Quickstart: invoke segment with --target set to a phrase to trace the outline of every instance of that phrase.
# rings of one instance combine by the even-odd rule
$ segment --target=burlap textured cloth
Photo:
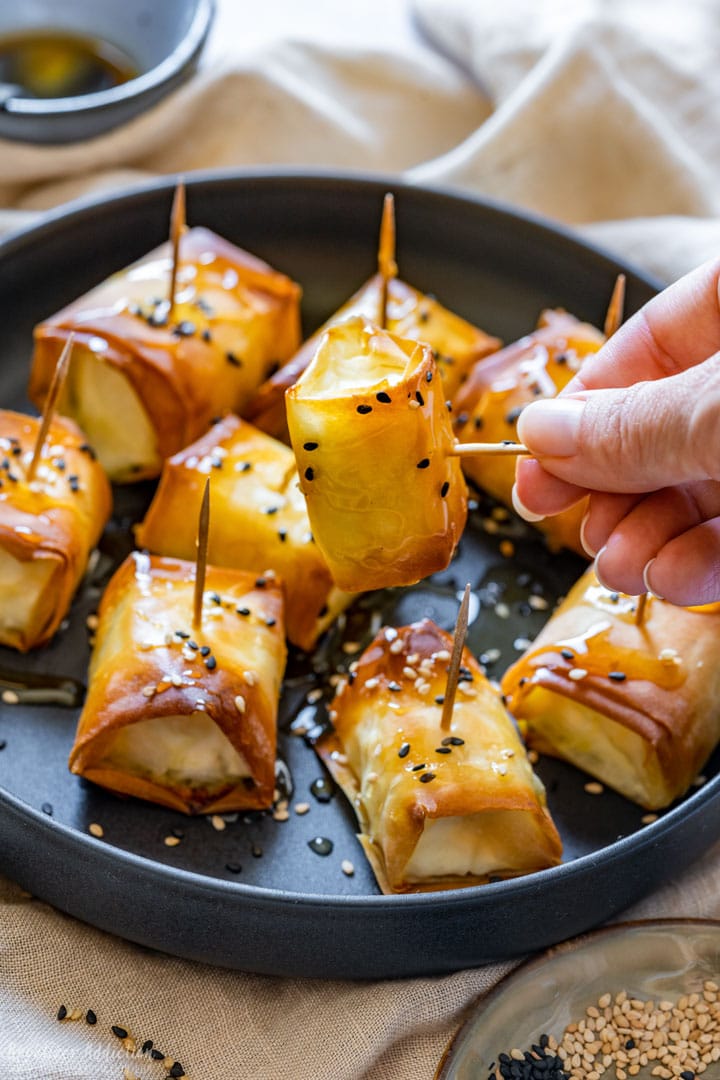
[[[500,5],[464,0],[415,0],[415,30],[404,2],[347,4],[340,17],[331,4],[297,6],[279,2],[264,17],[279,39],[246,32],[247,8],[224,0],[203,67],[190,84],[138,120],[94,142],[54,148],[0,142],[0,228],[18,228],[44,209],[87,192],[115,188],[150,175],[203,167],[275,164],[339,166],[401,173],[418,182],[445,183],[512,202],[563,221],[670,281],[720,249],[720,21],[717,0],[554,0],[506,0]],[[437,978],[366,984],[292,980],[228,972],[157,955],[93,930],[25,895],[10,883],[0,883],[0,1076],[5,1080],[119,1080],[124,1074],[148,1080],[169,1075],[163,1061],[129,1055],[110,1025],[126,1029],[140,1044],[150,1038],[194,1080],[429,1080],[465,1008],[513,965],[498,965]],[[633,918],[666,915],[720,917],[720,850],[719,844],[690,870],[625,914]],[[95,1012],[98,1023],[56,1021],[59,1005]]]

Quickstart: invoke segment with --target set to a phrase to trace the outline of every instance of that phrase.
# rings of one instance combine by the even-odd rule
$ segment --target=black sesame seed
[[[267,508],[264,512],[267,516],[271,516],[278,512],[279,508],[278,506],[273,506]]]
[[[449,490],[450,484],[448,481],[445,481],[441,487],[440,494],[441,498],[445,498],[447,495]]]
[[[265,619],[265,625],[270,628],[275,626],[276,624],[276,619],[271,617],[269,617]]]
[[[444,703],[444,696],[445,695],[441,694],[436,696],[434,700],[436,704],[440,705]]]
[[[211,650],[209,646],[203,646],[200,648],[200,652],[201,656],[205,657],[211,654]]]
[[[210,672],[216,668],[217,664],[216,658],[213,656],[208,656],[204,661],[205,666]]]
[[[436,774],[430,772],[426,772],[419,777],[420,782],[424,783],[428,783],[434,779]]]
[[[220,469],[223,467],[223,463],[222,459],[218,458],[211,458],[211,466],[216,469]]]
[[[616,592],[614,592],[610,594],[610,598],[611,602],[616,603],[617,603],[619,599],[619,594]]]
[[[187,640],[190,636],[187,632],[180,630],[176,630],[174,634],[183,640]]]
[[[54,812],[54,809],[52,804],[48,802],[44,802],[41,807],[41,811],[48,816],[52,816]]]
[[[303,449],[309,452],[311,452],[317,449],[319,444],[313,441],[303,443]]]
[[[283,529],[278,530],[278,537],[280,541],[284,543],[287,538],[287,530]]]
[[[127,1030],[120,1026],[116,1025],[112,1025],[111,1030],[114,1035],[119,1039],[123,1039],[127,1038],[128,1034]]]
[[[97,1022],[97,1018],[96,1014],[92,1009],[88,1009],[85,1017],[87,1024],[91,1025],[95,1025]]]
[[[475,430],[481,430],[484,425],[484,419],[481,417],[475,417],[474,424]]]
[[[172,333],[177,336],[184,337],[192,336],[196,331],[196,326],[191,320],[183,320],[173,328]]]
[[[7,744],[6,740],[2,739],[4,740],[0,740],[0,751],[4,750],[6,748]]]
[[[559,353],[561,354],[556,355],[555,360],[556,363],[561,366],[565,365],[567,362],[567,355],[563,353]]]
[[[13,456],[20,456],[22,452],[22,448],[18,445],[16,445],[12,447],[11,452]]]
[[[571,650],[567,649],[561,649],[561,657],[567,660],[571,660],[575,659],[575,654]]]
[[[420,406],[424,406],[424,399],[422,394],[419,389],[415,391],[415,397]]]
[[[387,683],[388,690],[393,692],[397,692],[401,690],[401,686],[395,681],[391,681]]]
[[[250,608],[245,607],[235,609],[238,615],[245,616],[250,616]]]
[[[451,753],[451,747],[447,746],[442,746],[435,749],[435,753],[446,755]]]
[[[185,1076],[185,1072],[181,1064],[178,1061],[174,1062],[169,1071],[169,1076],[175,1078],[179,1078]]]
[[[314,471],[312,467],[307,467],[304,474],[306,480],[311,481],[314,479]]]
[[[680,1074],[681,1080],[695,1080],[696,1076],[695,1072],[692,1070],[683,1070]]]
[[[211,601],[217,605],[219,605],[223,602],[219,594],[214,592],[214,593],[209,594]]]
[[[405,758],[408,754],[410,750],[410,745],[408,742],[404,742],[398,751],[398,757]]]
[[[372,410],[372,406],[366,404],[362,404],[357,406],[356,410],[359,414],[364,415],[369,414]]]
[[[523,406],[520,406],[513,409],[506,415],[505,419],[506,423],[510,424],[514,424],[517,420],[523,410]]]
[[[207,343],[210,343],[212,339],[211,333],[209,329],[204,329],[201,334],[201,339]]]
[[[227,863],[225,868],[231,873],[235,874],[239,874],[242,870],[241,864],[234,862]]]
[[[381,403],[391,403],[392,400],[390,396],[387,392],[381,391],[376,394],[376,400]]]
[[[155,1048],[150,1050],[150,1055],[153,1060],[163,1060],[165,1056],[163,1052]]]
[[[57,1015],[57,1020],[61,1021],[65,1019],[67,1015],[67,1009],[63,1004],[58,1008]]]
[[[236,356],[233,352],[227,350],[226,354],[226,360],[233,366],[238,368],[242,366],[242,360]]]
[[[79,477],[76,475],[70,475],[68,478],[68,483],[71,491],[75,493],[79,491],[80,489]]]
[[[634,1039],[630,1038],[625,1042],[625,1049],[629,1050],[634,1049],[636,1045]]]
[[[260,588],[265,588],[267,583],[266,578],[262,577],[258,577],[255,581],[255,587]]]
[[[445,405],[448,412],[451,413],[452,411],[452,403],[450,400],[446,400]]]
[[[263,849],[259,845],[253,844],[251,848],[251,853],[254,858],[258,858],[262,857],[263,853]]]
[[[426,763],[422,763],[416,765],[411,768],[411,771],[415,772],[423,770],[427,768],[427,767]]]
[[[423,458],[417,463],[416,468],[419,469],[425,469],[429,467],[430,463],[430,458]]]
[[[187,648],[188,648],[196,652],[199,648],[198,644],[192,640],[188,640],[186,644]]]
[[[86,453],[92,460],[96,460],[97,456],[93,448],[90,444],[86,443],[82,443],[79,447],[80,452]]]
[[[608,677],[612,680],[620,682],[626,680],[626,673],[619,671],[610,671]]]
[[[145,1054],[152,1049],[153,1045],[153,1040],[149,1039],[143,1043],[141,1049],[141,1053]]]
[[[428,383],[432,382],[433,376],[433,372],[432,370],[428,370],[425,377],[426,379],[427,384]]]
[[[501,445],[509,446],[513,446],[517,445],[516,440],[504,439],[501,441]]]

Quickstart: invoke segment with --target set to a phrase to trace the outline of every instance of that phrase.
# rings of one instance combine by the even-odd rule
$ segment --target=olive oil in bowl
[[[43,30],[8,35],[0,38],[0,84],[8,88],[12,87],[12,96],[48,99],[64,98],[97,93],[128,82],[139,74],[136,64],[117,47],[101,39],[62,32]]]

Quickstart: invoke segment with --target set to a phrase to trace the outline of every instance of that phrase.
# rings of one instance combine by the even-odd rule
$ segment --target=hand
[[[597,553],[596,570],[607,587],[634,595],[648,590],[681,606],[720,601],[720,262],[717,258],[683,278],[648,303],[603,346],[557,398],[533,402],[524,409],[518,423],[518,436],[536,458],[519,462],[513,500],[519,512],[530,520],[561,512],[589,493],[589,510],[583,522],[582,538],[589,555]]]

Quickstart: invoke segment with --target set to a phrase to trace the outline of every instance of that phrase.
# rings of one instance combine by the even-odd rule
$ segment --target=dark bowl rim
[[[86,115],[95,115],[130,100],[135,100],[169,83],[190,65],[203,47],[215,15],[215,0],[195,0],[195,10],[189,27],[184,37],[166,57],[148,71],[115,87],[93,93],[60,98],[40,99],[17,96],[11,96],[4,100],[0,108],[7,117],[20,119],[41,118],[50,120],[81,114]]]
[[[593,863],[622,861],[628,853],[656,846],[668,832],[672,832],[677,818],[691,818],[702,815],[706,804],[720,797],[720,774],[642,830],[569,862],[522,877],[477,886],[429,893],[354,896],[300,892],[224,880],[167,865],[109,844],[53,819],[0,787],[0,805],[30,821],[40,830],[55,829],[68,847],[80,853],[93,851],[95,857],[113,867],[120,863],[140,876],[152,877],[173,887],[182,881],[191,890],[256,899],[264,904],[342,908],[389,910],[401,905],[411,908],[428,904],[430,898],[438,906],[481,909],[484,902],[509,901],[514,897],[533,891],[549,877],[559,885],[592,868]],[[377,193],[379,201],[385,191],[405,192],[433,200],[447,200],[513,220],[522,227],[535,230],[607,263],[609,268],[619,266],[656,290],[662,286],[651,276],[605,250],[578,237],[570,229],[530,212],[445,185],[411,184],[397,176],[353,171],[274,169],[257,169],[196,171],[184,178],[188,188],[219,185],[271,183],[319,188],[339,184]],[[171,193],[178,178],[167,176],[117,192],[77,200],[43,216],[43,221],[10,234],[0,241],[0,258],[12,257],[15,251],[101,211],[107,214],[122,205]]]
[[[512,969],[501,976],[492,986],[476,995],[462,1011],[460,1022],[449,1040],[437,1065],[433,1080],[448,1080],[448,1068],[454,1064],[453,1059],[458,1049],[460,1039],[471,1022],[478,1007],[486,1008],[516,980],[525,977],[558,955],[571,952],[601,938],[615,936],[634,929],[647,930],[668,930],[673,926],[688,926],[703,927],[720,931],[720,919],[685,916],[660,916],[651,918],[625,920],[593,928],[580,934],[550,946],[535,954],[521,960]]]

